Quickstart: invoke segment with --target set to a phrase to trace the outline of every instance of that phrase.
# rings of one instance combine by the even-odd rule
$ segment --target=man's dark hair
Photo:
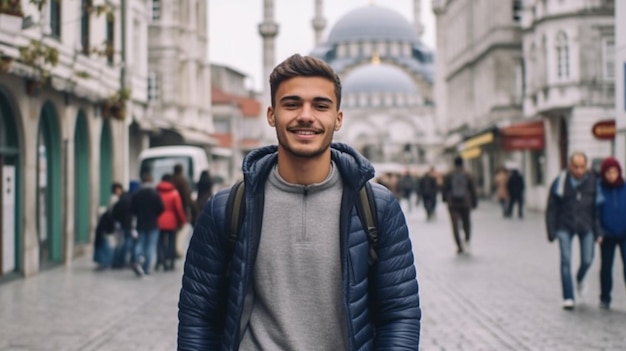
[[[115,193],[116,190],[119,189],[123,191],[123,187],[121,183],[117,182],[113,182],[111,186],[111,193]]]
[[[302,56],[299,54],[294,54],[276,66],[271,74],[269,78],[271,97],[271,105],[273,109],[276,104],[276,94],[280,84],[289,79],[297,77],[317,77],[326,78],[335,84],[335,92],[337,103],[337,109],[339,109],[341,104],[341,85],[340,78],[328,64],[322,60],[311,56]]]
[[[457,167],[462,167],[464,162],[462,157],[460,156],[456,156],[454,159],[454,165]]]
[[[183,171],[183,166],[180,164],[176,164],[174,167],[174,174],[181,174]]]
[[[168,173],[166,173],[162,175],[161,180],[162,181],[168,182],[172,183],[173,179],[173,175]]]

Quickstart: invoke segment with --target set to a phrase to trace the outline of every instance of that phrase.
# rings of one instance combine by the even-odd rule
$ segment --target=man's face
[[[279,149],[293,156],[304,158],[314,158],[328,151],[333,138],[334,132],[340,129],[343,116],[342,112],[338,111],[334,84],[330,80],[320,77],[294,77],[281,83],[276,92],[274,108],[269,107],[267,114],[268,123],[276,129]]]
[[[569,170],[573,177],[577,179],[581,179],[585,174],[587,171],[587,167],[586,160],[583,156],[579,155],[576,155],[571,158],[569,166]]]

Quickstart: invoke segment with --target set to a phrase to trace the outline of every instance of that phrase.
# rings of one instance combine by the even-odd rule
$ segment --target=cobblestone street
[[[423,311],[421,350],[623,350],[626,344],[626,295],[622,278],[621,262],[616,258],[612,310],[599,310],[599,251],[588,276],[588,293],[572,312],[562,310],[558,268],[558,246],[547,242],[541,214],[528,213],[525,219],[503,219],[494,203],[482,202],[473,216],[474,233],[471,254],[457,255],[453,242],[446,210],[439,206],[437,219],[427,223],[421,206],[408,215],[416,257]],[[75,261],[71,267],[56,267],[28,279],[19,279],[0,285],[0,351],[38,350],[174,350],[176,346],[177,304],[182,264],[173,272],[157,272],[147,279],[137,279],[131,271],[94,272],[90,257],[85,257]]]

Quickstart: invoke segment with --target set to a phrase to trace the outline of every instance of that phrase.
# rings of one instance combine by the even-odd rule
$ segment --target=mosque
[[[323,13],[323,0],[315,0],[315,14],[312,23],[316,43],[310,54],[328,62],[340,76],[343,88],[342,107],[345,116],[342,130],[335,135],[335,140],[352,145],[373,162],[379,164],[393,164],[401,167],[410,166],[421,170],[434,162],[439,152],[440,138],[436,130],[433,95],[434,69],[434,53],[422,43],[421,0],[414,0],[414,19],[413,24],[403,15],[389,8],[371,3],[348,12],[333,25],[325,39],[323,35],[326,23]],[[258,27],[263,40],[263,58],[264,76],[268,76],[274,66],[274,41],[278,33],[278,26],[273,17],[274,0],[264,0],[264,20]],[[264,92],[265,96],[269,101],[269,92]]]

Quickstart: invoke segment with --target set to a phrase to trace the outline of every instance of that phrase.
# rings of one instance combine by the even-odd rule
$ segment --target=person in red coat
[[[156,270],[162,267],[166,271],[174,269],[174,263],[176,256],[176,233],[187,221],[187,217],[183,208],[181,196],[173,183],[171,174],[165,174],[157,186],[157,190],[161,197],[165,209],[158,218],[159,236]]]

